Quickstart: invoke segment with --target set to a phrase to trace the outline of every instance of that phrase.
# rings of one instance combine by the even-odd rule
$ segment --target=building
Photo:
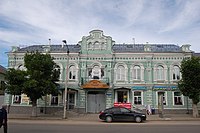
[[[67,95],[67,109],[79,112],[96,113],[106,108],[113,106],[125,106],[129,108],[137,108],[144,109],[146,105],[150,105],[152,108],[159,109],[162,104],[165,111],[185,113],[191,108],[191,100],[181,94],[177,86],[177,82],[181,79],[180,67],[181,61],[185,58],[189,58],[192,56],[193,52],[188,44],[180,46],[173,44],[118,44],[109,36],[105,36],[101,30],[92,30],[88,36],[83,36],[81,41],[76,44],[66,44],[66,42],[60,45],[53,45],[50,43],[47,45],[33,45],[22,48],[16,47],[12,47],[12,51],[8,52],[8,64],[9,68],[24,69],[23,63],[24,54],[28,51],[38,51],[42,53],[50,53],[54,60],[58,64],[61,73],[59,82],[61,95],[50,95],[46,96],[45,100],[38,100],[38,107],[40,107],[40,112],[43,112],[43,108],[52,112],[52,110],[63,109],[64,97],[63,99],[65,91]],[[5,101],[13,107],[29,107],[30,103],[28,98],[25,94],[12,96],[6,93]]]
[[[4,68],[4,67],[0,65],[0,107],[4,102],[4,92],[5,80],[6,68]]]

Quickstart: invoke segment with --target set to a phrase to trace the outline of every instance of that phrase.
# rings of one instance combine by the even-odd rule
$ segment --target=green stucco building
[[[192,56],[193,52],[188,44],[180,46],[173,44],[118,44],[109,36],[105,36],[101,30],[93,30],[87,36],[83,36],[81,40],[76,44],[71,44],[63,43],[59,45],[54,45],[50,43],[46,45],[33,45],[22,48],[16,47],[12,47],[12,51],[8,52],[8,64],[9,68],[24,69],[23,65],[24,54],[28,51],[38,51],[42,53],[49,53],[58,65],[61,73],[59,82],[61,95],[49,95],[42,99],[38,100],[38,107],[41,108],[40,113],[44,107],[50,112],[62,109],[65,102],[64,97],[66,93],[67,97],[67,109],[83,113],[97,113],[106,108],[119,105],[128,107],[129,108],[137,108],[144,109],[146,105],[149,105],[157,110],[162,101],[165,112],[169,112],[186,113],[191,107],[191,100],[181,94],[177,87],[177,83],[181,78],[180,67],[181,61],[185,58],[189,58]],[[31,104],[28,97],[25,94],[12,96],[6,93],[5,101],[13,108],[28,108]]]

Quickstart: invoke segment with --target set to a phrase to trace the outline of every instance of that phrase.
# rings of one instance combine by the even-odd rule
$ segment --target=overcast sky
[[[64,38],[70,44],[75,44],[81,40],[82,36],[88,36],[90,31],[96,29],[104,30],[104,35],[111,36],[116,43],[133,43],[133,38],[135,38],[135,43],[140,44],[148,42],[151,44],[175,44],[180,46],[183,44],[190,44],[193,51],[200,52],[200,0],[0,0],[0,64],[7,68],[7,55],[5,52],[11,51],[11,46],[26,46],[36,44],[48,44],[48,39],[51,38],[53,44],[60,44]]]

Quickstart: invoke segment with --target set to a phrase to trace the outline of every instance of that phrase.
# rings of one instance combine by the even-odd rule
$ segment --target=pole
[[[64,97],[64,111],[63,118],[66,119],[67,117],[67,96],[68,90],[67,92],[68,84],[68,74],[69,60],[69,50],[65,39],[64,41],[63,39],[63,43],[65,43],[67,47],[67,59],[66,72],[65,86]]]

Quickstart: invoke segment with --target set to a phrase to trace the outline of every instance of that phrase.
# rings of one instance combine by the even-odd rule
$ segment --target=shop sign
[[[176,86],[155,86],[154,85],[153,90],[177,90],[179,88]]]
[[[124,107],[130,109],[131,109],[131,103],[114,103],[114,107]]]
[[[133,86],[132,89],[135,90],[147,90],[147,87],[145,86]]]
[[[173,90],[177,90],[178,88],[178,86],[171,86],[169,87]]]

